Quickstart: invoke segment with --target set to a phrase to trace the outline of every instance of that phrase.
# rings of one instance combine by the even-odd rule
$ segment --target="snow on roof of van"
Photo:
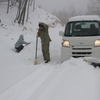
[[[100,17],[97,15],[81,15],[83,16],[78,16],[72,17],[68,20],[71,21],[79,21],[82,20],[80,21],[89,20],[99,20],[100,22]]]

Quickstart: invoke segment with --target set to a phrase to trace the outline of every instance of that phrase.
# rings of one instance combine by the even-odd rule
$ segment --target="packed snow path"
[[[24,78],[20,81],[15,84],[7,90],[0,95],[0,100],[100,100],[100,79],[100,69],[98,68],[96,69],[89,65],[81,59],[77,59],[71,58],[71,59],[65,62],[66,63],[58,64],[56,65],[51,63],[45,64],[44,63],[34,66],[33,66],[35,70],[29,75]]]

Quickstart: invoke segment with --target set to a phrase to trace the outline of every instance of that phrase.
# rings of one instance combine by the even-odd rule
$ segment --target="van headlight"
[[[100,46],[100,40],[96,40],[95,42],[95,46],[98,46],[96,47]]]
[[[67,47],[71,46],[70,45],[69,41],[62,40],[62,46]]]

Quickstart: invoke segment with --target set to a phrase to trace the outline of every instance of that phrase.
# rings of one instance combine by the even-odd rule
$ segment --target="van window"
[[[97,21],[79,21],[75,22],[71,22],[67,23],[67,25],[65,31],[65,36],[95,36],[100,35],[100,24],[99,26],[100,23]]]

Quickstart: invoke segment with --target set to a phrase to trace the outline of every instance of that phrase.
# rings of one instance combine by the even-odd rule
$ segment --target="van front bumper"
[[[68,47],[61,47],[61,62],[63,62],[67,60],[71,57],[76,57],[74,58],[81,57],[89,58],[89,59],[87,59],[90,63],[92,61],[93,63],[93,61],[98,62],[99,62],[100,56],[100,47],[88,46],[72,46]],[[90,59],[91,57],[92,60],[88,60]],[[96,60],[93,59],[94,57],[95,59]]]

